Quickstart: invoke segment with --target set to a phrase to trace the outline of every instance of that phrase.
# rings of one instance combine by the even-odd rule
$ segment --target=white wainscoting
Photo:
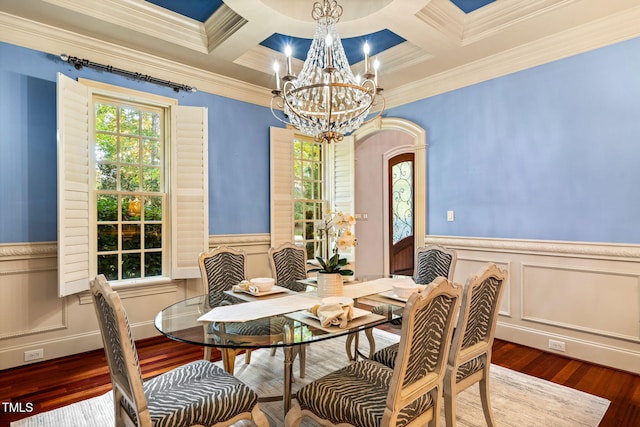
[[[549,339],[564,342],[564,355],[640,374],[640,245],[617,245],[468,238],[441,236],[425,236],[426,244],[435,243],[458,250],[458,260],[454,280],[461,283],[488,262],[493,262],[508,271],[508,286],[501,303],[497,334],[499,338],[548,351]],[[87,293],[61,298],[57,297],[57,255],[55,242],[0,245],[0,370],[23,365],[24,352],[42,348],[46,360],[102,347],[92,304]],[[177,301],[203,292],[201,280],[169,281],[148,286],[123,288],[119,290],[126,306],[136,339],[158,335],[153,325],[153,318],[159,310]],[[248,253],[248,277],[272,276],[266,252],[271,244],[269,234],[211,235],[208,243],[211,248],[222,245],[243,249]]]
[[[55,242],[45,243],[9,244],[0,245],[0,370],[101,348],[102,342],[98,330],[95,312],[89,293],[85,292],[62,298],[58,297],[57,246]],[[159,334],[153,325],[153,318],[159,310],[185,297],[185,281],[164,280],[157,283],[119,288],[136,340]],[[24,352],[38,349],[43,349],[44,359],[24,362]]]
[[[487,239],[441,236],[426,236],[426,244],[437,244],[455,249],[459,255],[454,278],[456,282],[463,283],[487,262],[493,262],[508,271],[508,286],[502,300],[496,336],[505,340],[640,374],[640,245],[618,245],[500,239]],[[560,352],[549,349],[549,339],[564,343],[566,351]]]
[[[57,242],[6,244],[0,245],[0,370],[33,363],[24,361],[24,352],[43,348],[45,360],[88,351],[102,347],[102,342],[98,331],[96,318],[90,294],[86,292],[62,298],[58,298],[57,257]],[[156,313],[165,307],[185,298],[204,293],[200,279],[170,281],[166,280],[142,286],[130,286],[117,288],[123,300],[136,340],[159,335],[152,322]],[[271,276],[267,253],[270,243],[269,234],[247,234],[210,236],[210,246],[227,245],[245,250],[248,255],[248,277]]]

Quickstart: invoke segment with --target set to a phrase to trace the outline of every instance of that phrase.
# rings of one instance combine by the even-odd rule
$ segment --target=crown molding
[[[108,64],[119,68],[131,70],[144,70],[144,74],[156,75],[157,77],[196,87],[198,90],[262,106],[269,106],[270,93],[262,87],[219,75],[142,52],[99,40],[62,29],[46,25],[5,13],[0,11],[0,41],[51,54],[57,57],[63,52],[72,56],[83,57],[95,62]]]
[[[203,24],[195,20],[183,16],[145,1],[125,0],[42,0],[45,2],[107,23],[169,42],[185,48],[207,54],[207,35]],[[144,25],[138,24],[144,21]]]
[[[495,2],[470,14],[466,15],[464,19],[461,45],[468,45],[501,32],[507,28],[521,22],[535,17],[542,14],[543,15],[555,9],[561,8],[577,1],[578,0],[540,0],[533,2],[530,0],[504,0],[499,2]]]
[[[563,58],[640,36],[640,5],[607,17],[527,44],[396,88],[385,88],[386,109],[406,104]],[[125,69],[144,70],[145,74],[152,74],[165,79],[195,86],[198,90],[262,106],[268,107],[271,97],[268,88],[247,83],[138,51],[55,27],[42,24],[0,11],[0,41],[48,53],[57,56],[62,52]],[[256,60],[264,58],[265,52],[253,51],[251,56],[240,59],[236,63],[253,64],[252,68],[256,68]],[[510,9],[515,4],[521,4],[526,0],[513,0],[503,7]],[[50,2],[69,2],[72,0],[46,0]],[[421,56],[417,55],[411,58],[418,62]],[[145,3],[128,0],[130,4]],[[550,0],[542,0],[545,4]]]
[[[384,64],[384,74],[401,73],[404,68],[416,65],[429,60],[433,58],[433,55],[429,53],[409,42],[406,41],[386,50],[377,55],[382,63]],[[360,67],[360,68],[364,68],[364,64]],[[363,60],[359,63],[363,64]]]
[[[204,26],[208,39],[208,53],[211,53],[214,49],[220,45],[232,35],[245,25],[248,21],[234,11],[225,4],[223,3],[209,19],[205,22]]]
[[[386,109],[406,104],[523,70],[640,36],[640,7],[636,7],[614,15],[546,37],[510,50],[493,55],[411,83],[397,88],[385,90]]]
[[[450,1],[446,0],[432,0],[422,9],[415,14],[416,17],[431,27],[435,28],[455,43],[460,44],[463,36],[465,25],[465,13],[462,11]]]

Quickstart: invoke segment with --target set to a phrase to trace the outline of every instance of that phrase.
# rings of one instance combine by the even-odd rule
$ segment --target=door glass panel
[[[392,208],[393,244],[395,244],[404,238],[413,235],[413,192],[412,161],[403,161],[392,166],[392,187],[391,196]]]

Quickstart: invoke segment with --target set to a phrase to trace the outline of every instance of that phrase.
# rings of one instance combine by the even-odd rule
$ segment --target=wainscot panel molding
[[[496,335],[498,338],[566,356],[640,374],[640,245],[501,239],[426,235],[425,244],[436,244],[455,249],[459,255],[453,280],[463,284],[471,274],[475,274],[486,262],[493,262],[508,271],[507,287],[502,299]],[[564,351],[550,349],[550,340],[559,342]]]
[[[58,298],[57,257],[57,242],[37,242],[39,243],[0,244],[0,370],[40,361],[24,362],[24,352],[42,348],[45,360],[102,348],[102,343],[91,298],[88,292]],[[141,339],[158,335],[152,321],[159,310],[187,297],[202,293],[201,286],[185,280],[172,281],[167,279],[136,286],[122,286],[117,288],[127,309],[135,339]]]

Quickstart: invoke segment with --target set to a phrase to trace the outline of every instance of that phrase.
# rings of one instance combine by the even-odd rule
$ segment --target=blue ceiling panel
[[[172,11],[200,22],[204,22],[223,4],[223,0],[147,0],[148,2]]]
[[[379,53],[404,42],[406,40],[389,30],[382,30],[372,34],[349,38],[341,39],[349,64],[353,64],[364,60],[363,46],[365,42],[368,42],[370,47],[370,56],[374,56]],[[284,52],[284,49],[287,44],[291,45],[294,57],[304,61],[311,45],[313,39],[296,38],[276,33],[271,36],[260,43],[262,45],[278,52]]]
[[[482,7],[494,2],[496,0],[451,0],[451,2],[464,12],[469,13],[481,8]]]

